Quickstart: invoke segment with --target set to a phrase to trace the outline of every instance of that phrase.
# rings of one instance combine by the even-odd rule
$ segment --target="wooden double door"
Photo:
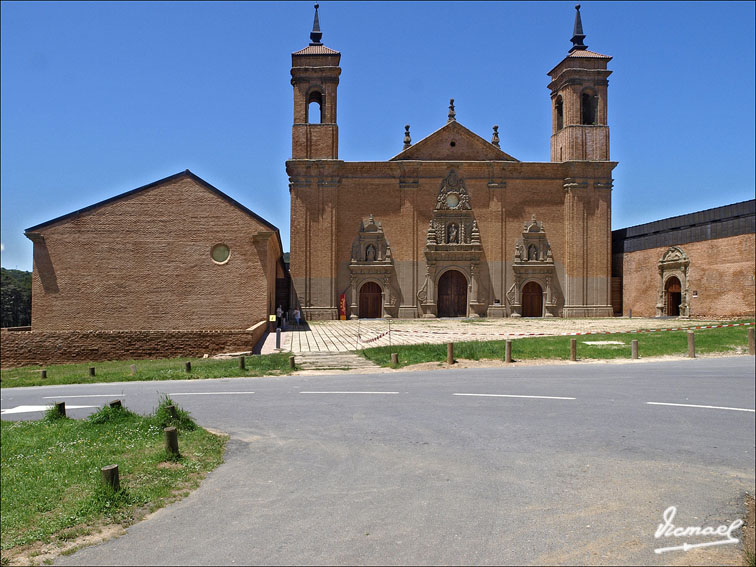
[[[437,309],[439,317],[463,317],[467,316],[467,281],[464,275],[458,271],[454,270],[449,270],[442,275],[438,282]]]
[[[539,317],[543,316],[543,294],[541,286],[535,282],[529,282],[522,288],[522,317]]]
[[[382,291],[380,286],[374,282],[367,282],[360,288],[359,299],[359,318],[380,318],[382,315],[381,303],[382,299]]]

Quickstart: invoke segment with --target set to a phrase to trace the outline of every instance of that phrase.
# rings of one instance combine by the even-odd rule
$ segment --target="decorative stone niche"
[[[664,253],[658,263],[659,279],[658,298],[656,308],[656,317],[671,316],[690,317],[690,296],[688,278],[690,259],[680,247],[672,246]],[[676,304],[676,300],[670,297],[670,293],[680,293],[680,303]],[[672,291],[674,282],[673,278],[676,278],[680,286],[678,291]],[[673,303],[678,306],[678,314],[670,313],[670,308],[674,309]]]
[[[548,241],[543,223],[537,220],[535,213],[529,222],[524,223],[522,237],[516,241],[513,265],[514,282],[507,293],[507,300],[511,317],[520,317],[524,315],[550,317],[559,316],[563,300],[556,274],[551,248]],[[540,303],[540,313],[523,313],[523,289],[532,282],[540,286],[542,295]],[[525,305],[526,311],[530,305]],[[529,289],[533,288],[532,284]]]
[[[425,247],[426,269],[425,279],[417,294],[422,317],[436,317],[438,313],[438,282],[443,273],[451,269],[458,271],[464,275],[467,281],[467,289],[465,313],[457,313],[457,316],[478,317],[485,314],[487,303],[479,298],[480,260],[483,251],[478,226],[474,218],[468,193],[463,179],[459,177],[455,170],[451,169],[446,178],[442,181],[432,216],[427,230]]]
[[[350,288],[349,318],[357,318],[359,313],[360,290],[366,282],[376,282],[381,288],[381,317],[396,317],[400,298],[397,291],[395,272],[390,244],[386,238],[380,223],[370,214],[368,219],[362,220],[356,237],[353,243],[351,258],[349,266],[350,282]]]

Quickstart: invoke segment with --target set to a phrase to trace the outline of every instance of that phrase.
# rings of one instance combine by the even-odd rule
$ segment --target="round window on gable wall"
[[[223,264],[227,262],[230,256],[230,250],[228,246],[224,244],[217,244],[212,248],[211,252],[211,256],[213,261],[218,264]]]

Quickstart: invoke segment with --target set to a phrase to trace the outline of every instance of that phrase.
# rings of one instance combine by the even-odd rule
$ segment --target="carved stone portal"
[[[350,278],[350,300],[348,318],[357,318],[359,311],[359,291],[366,282],[373,282],[381,287],[381,317],[396,317],[399,303],[398,287],[394,285],[395,273],[390,245],[385,236],[380,222],[376,222],[372,213],[368,219],[361,221],[358,234],[353,243],[351,259],[349,266]]]
[[[550,317],[559,316],[563,299],[557,278],[550,246],[547,239],[543,223],[536,220],[536,215],[532,215],[531,221],[524,223],[522,237],[516,241],[513,266],[514,282],[507,293],[507,299],[511,312],[511,317],[523,317],[523,289],[528,283],[535,282],[540,286],[543,296],[540,306],[540,313],[532,313],[526,312],[525,315]]]
[[[426,272],[425,279],[417,295],[423,317],[436,317],[438,313],[438,281],[442,274],[450,269],[455,269],[464,275],[468,283],[467,304],[465,313],[458,313],[457,316],[477,317],[484,314],[487,303],[479,298],[479,271],[480,259],[483,251],[480,238],[480,233],[472,212],[469,195],[464,182],[453,169],[442,182],[427,233],[425,250],[426,264]]]
[[[658,268],[660,277],[659,281],[658,298],[656,309],[656,316],[673,316],[676,314],[670,312],[670,308],[678,307],[679,317],[689,317],[690,313],[688,273],[690,261],[685,252],[677,246],[673,246],[666,251],[658,263]],[[672,278],[677,278],[681,288],[677,291],[672,291],[670,284],[673,283]],[[670,293],[679,293],[679,305],[675,296],[671,298]]]

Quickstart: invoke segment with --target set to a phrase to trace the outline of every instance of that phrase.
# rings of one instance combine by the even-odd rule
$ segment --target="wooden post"
[[[577,340],[573,338],[570,341],[570,360],[572,361],[576,361],[577,359]]]
[[[65,402],[56,402],[55,405],[57,412],[61,417],[66,417],[66,413]]]
[[[120,409],[122,408],[122,404],[121,400],[114,400],[109,403],[110,407],[114,409]]]
[[[245,369],[245,358],[244,356],[240,356],[239,359],[239,368],[243,370]]]
[[[289,359],[289,365],[290,369],[295,369],[296,365],[295,364],[295,358],[294,356],[290,356]]]
[[[631,343],[632,355],[632,359],[638,359],[639,357],[639,345],[638,340],[632,340]]]
[[[693,331],[689,331],[688,334],[688,357],[690,358],[694,358],[696,357],[695,352],[695,336]]]
[[[756,354],[756,345],[755,330],[752,326],[748,330],[748,344],[749,354],[752,355]]]
[[[130,371],[131,375],[135,375],[136,373],[136,366],[137,365],[134,364],[130,365]]]
[[[90,377],[94,377],[95,375],[95,367],[89,367],[89,375]]]
[[[172,418],[177,419],[178,415],[176,409],[174,405],[169,405],[165,407],[171,417]]]
[[[41,371],[41,379],[46,379],[47,377],[47,371],[48,370],[44,369],[42,370]]]
[[[191,373],[191,362],[186,362],[185,365],[185,372],[187,373]]]
[[[114,491],[117,492],[120,490],[120,486],[118,465],[109,465],[101,468],[101,473],[104,483]]]
[[[172,456],[179,456],[178,437],[178,433],[176,427],[168,427],[164,429],[165,437],[165,447],[167,452]]]
[[[447,364],[451,365],[454,364],[454,346],[452,342],[447,343]]]
[[[508,339],[505,344],[505,362],[507,363],[511,363],[513,362],[512,357],[512,341]]]
[[[398,353],[391,353],[391,363],[394,365],[398,365],[399,363],[398,357]]]

